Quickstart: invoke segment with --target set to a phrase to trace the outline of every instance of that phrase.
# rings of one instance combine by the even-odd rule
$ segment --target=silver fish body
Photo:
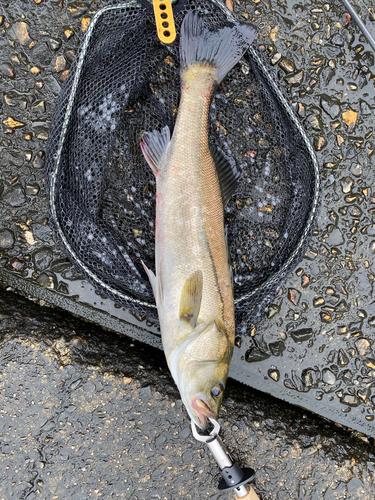
[[[220,80],[220,64],[215,65],[205,54],[199,55],[199,33],[206,42],[211,34],[217,44],[221,36],[226,41],[231,31],[212,33],[204,29],[202,21],[196,14],[188,14],[181,29],[181,99],[173,135],[170,140],[168,127],[161,132],[145,133],[141,145],[144,154],[156,177],[156,203],[155,254],[156,276],[146,268],[153,288],[157,304],[164,351],[172,374],[191,418],[201,427],[205,427],[207,417],[217,417],[233,351],[235,331],[235,316],[231,275],[228,259],[224,224],[223,188],[220,184],[220,173],[210,150],[208,139],[209,125],[208,121],[210,104],[213,92]],[[230,192],[236,184],[235,175],[230,166],[221,158],[224,180]],[[239,44],[243,53],[248,43],[237,30],[236,49]],[[231,60],[231,68],[243,54],[237,51],[235,61]],[[186,46],[193,37],[196,47]]]

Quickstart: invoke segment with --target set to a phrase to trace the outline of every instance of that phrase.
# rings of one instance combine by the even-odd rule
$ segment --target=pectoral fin
[[[170,141],[170,131],[168,125],[159,132],[155,130],[152,132],[144,132],[142,137],[142,141],[140,145],[144,156],[148,164],[149,164],[155,175],[157,174],[162,158],[167,147]]]
[[[181,294],[179,316],[181,320],[189,324],[194,328],[195,328],[200,310],[202,298],[203,282],[203,276],[202,271],[198,270],[191,275],[186,281]]]

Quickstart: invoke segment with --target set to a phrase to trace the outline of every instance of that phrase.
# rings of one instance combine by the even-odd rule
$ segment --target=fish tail
[[[226,75],[234,66],[238,62],[254,39],[256,34],[256,28],[249,24],[235,24],[231,26],[227,26],[215,31],[211,31],[205,27],[201,16],[195,11],[190,11],[185,17],[181,27],[180,44],[180,50],[181,72],[183,72],[187,67],[196,63],[203,63],[214,66],[217,71],[216,79],[219,84]]]

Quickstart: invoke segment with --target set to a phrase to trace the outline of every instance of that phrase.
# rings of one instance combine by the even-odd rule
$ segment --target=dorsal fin
[[[179,314],[180,319],[186,322],[195,328],[197,321],[201,305],[203,285],[203,275],[201,270],[198,270],[191,275],[186,281],[181,294]]]
[[[142,141],[140,144],[143,154],[148,164],[149,164],[155,175],[158,171],[159,166],[162,158],[167,147],[170,141],[170,131],[168,125],[159,132],[155,130],[152,132],[144,132],[142,137]]]
[[[224,227],[225,240],[227,255],[231,281],[232,285],[232,288],[235,288],[234,287],[233,268],[232,267],[229,249],[228,238],[228,233],[227,226]]]
[[[238,169],[234,161],[230,161],[224,154],[216,145],[210,146],[211,151],[216,167],[221,191],[223,202],[224,208],[228,202],[230,198],[237,188],[240,178],[241,173]]]

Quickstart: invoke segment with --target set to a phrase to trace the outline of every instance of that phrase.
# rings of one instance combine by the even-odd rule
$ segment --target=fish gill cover
[[[157,38],[152,8],[145,0],[112,3],[99,11],[93,19],[57,102],[49,135],[46,157],[46,182],[51,223],[68,256],[81,273],[98,289],[117,303],[151,319],[158,319],[152,290],[141,261],[153,270],[155,242],[155,179],[144,159],[139,145],[144,132],[169,126],[172,132],[177,113],[180,95],[179,50],[178,41],[181,24],[187,12],[193,8],[201,14],[207,27],[216,29],[234,22],[231,12],[215,1],[182,0],[173,8],[178,40],[169,46],[163,45]],[[303,255],[314,225],[319,195],[319,172],[315,156],[307,137],[257,47],[254,44],[219,86],[212,100],[210,111],[210,145],[215,146],[242,172],[239,187],[225,208],[225,219],[234,284],[237,334],[248,333],[262,316],[283,281]]]

